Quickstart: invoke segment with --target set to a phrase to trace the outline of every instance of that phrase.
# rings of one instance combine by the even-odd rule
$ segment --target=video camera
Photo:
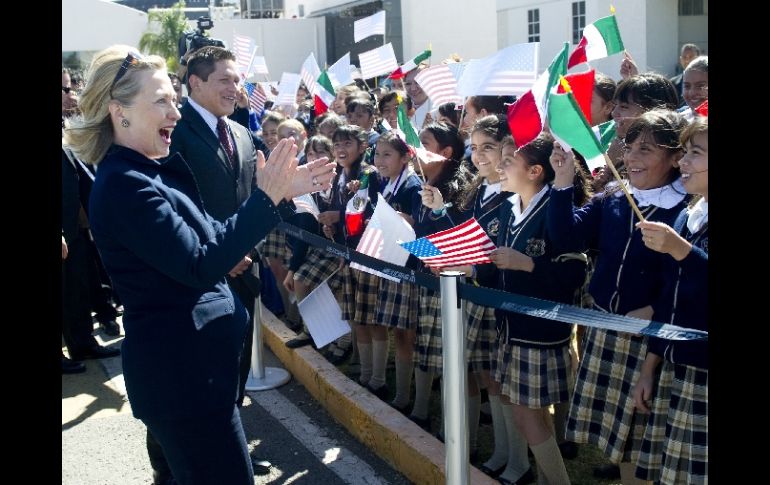
[[[192,32],[184,32],[180,38],[178,45],[180,60],[180,64],[186,65],[184,58],[185,54],[196,50],[202,47],[209,46],[225,47],[224,42],[220,40],[211,38],[206,35],[205,31],[213,27],[213,22],[210,17],[202,16],[197,19],[197,29]]]

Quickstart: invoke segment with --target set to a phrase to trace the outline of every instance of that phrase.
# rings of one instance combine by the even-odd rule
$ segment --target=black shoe
[[[410,414],[407,417],[425,431],[430,432],[430,418],[427,418],[423,419]]]
[[[570,460],[576,458],[578,454],[578,445],[574,442],[566,441],[559,444],[558,445],[561,454],[563,459],[568,459]]]
[[[534,482],[536,478],[533,471],[531,467],[517,480],[513,481],[502,477],[498,477],[498,482],[504,485],[525,485]]]
[[[602,465],[593,468],[593,476],[597,478],[608,479],[617,479],[621,477],[620,472],[619,466],[615,464],[610,463]]]
[[[386,384],[384,384],[378,388],[374,389],[367,385],[367,389],[373,394],[377,397],[384,401],[386,401],[388,393],[388,388]]]
[[[110,321],[99,323],[106,335],[115,337],[121,335],[121,330],[119,324],[114,320],[108,320]]]
[[[120,349],[104,347],[98,345],[92,348],[77,352],[72,352],[71,355],[72,360],[78,361],[88,359],[97,359],[113,357],[120,355]]]
[[[349,358],[352,353],[352,345],[344,350],[337,347],[335,349],[328,358],[329,362],[334,365],[338,365],[342,363]]]
[[[403,407],[401,407],[397,406],[394,402],[388,400],[387,404],[391,407],[403,414],[406,415],[407,412],[409,408],[408,404]]]
[[[294,349],[299,348],[308,345],[312,343],[312,339],[309,335],[302,331],[298,336],[286,342],[286,347]]]
[[[271,463],[269,461],[261,460],[255,457],[251,457],[254,475],[257,476],[262,476],[270,474]]]
[[[62,374],[73,374],[82,373],[86,371],[86,366],[81,362],[75,362],[67,358],[62,355],[61,360]]]
[[[491,469],[483,464],[477,468],[481,471],[492,478],[498,478],[501,473],[505,470],[507,464],[504,464],[497,469]]]

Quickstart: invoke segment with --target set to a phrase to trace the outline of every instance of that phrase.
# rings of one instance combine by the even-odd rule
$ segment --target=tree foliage
[[[188,26],[184,12],[185,2],[179,1],[168,10],[161,11],[153,10],[148,13],[148,30],[143,33],[139,42],[139,50],[147,54],[157,54],[165,59],[169,72],[175,72],[179,66],[178,41]]]

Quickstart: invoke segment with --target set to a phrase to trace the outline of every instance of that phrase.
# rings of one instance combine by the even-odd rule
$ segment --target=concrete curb
[[[445,449],[442,443],[397,411],[351,380],[310,346],[297,349],[288,349],[284,343],[296,335],[262,305],[262,317],[264,341],[292,374],[325,409],[355,437],[416,484],[445,484]],[[498,483],[471,465],[469,483],[483,485]]]

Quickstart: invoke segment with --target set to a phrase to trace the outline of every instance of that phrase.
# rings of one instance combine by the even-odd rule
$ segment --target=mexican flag
[[[400,79],[404,77],[410,71],[415,69],[421,62],[430,58],[431,56],[431,52],[430,47],[412,59],[406,62],[393,72],[388,78],[395,79]]]
[[[359,190],[347,203],[345,211],[345,224],[348,237],[354,237],[363,233],[364,227],[364,221],[365,211],[369,201],[368,191],[370,171],[364,171],[359,178],[360,184]]]
[[[415,148],[422,147],[419,137],[408,116],[406,110],[406,103],[399,99],[399,103],[397,113],[398,128],[404,133],[404,141],[409,145]]]
[[[605,153],[608,149],[612,141],[616,136],[616,124],[614,120],[610,120],[606,122],[596,126],[591,127],[594,134],[599,141],[602,148]]]
[[[624,46],[621,38],[616,19],[614,15],[602,18],[593,23],[586,26],[583,31],[583,36],[578,45],[570,56],[567,67],[571,68],[576,65],[586,62],[607,57],[620,52],[624,50]]]
[[[548,105],[548,121],[551,132],[555,140],[566,150],[575,149],[583,155],[591,172],[596,168],[606,164],[604,156],[605,149],[586,120],[566,80],[562,76],[561,81],[565,93],[552,93]]]
[[[336,96],[336,94],[331,81],[326,71],[323,71],[320,75],[317,80],[318,85],[317,92],[314,97],[316,116],[319,116],[327,111]]]
[[[507,118],[516,146],[520,148],[532,141],[539,135],[543,128],[546,118],[548,100],[559,81],[559,77],[567,74],[567,54],[569,44],[565,42],[562,50],[557,55],[546,70],[537,79],[531,89],[524,94],[513,104],[508,109]]]
[[[593,95],[593,90],[595,82],[595,69],[584,72],[565,75],[565,78],[576,100],[589,124],[592,124],[591,113],[591,103]],[[563,86],[559,84],[557,89],[557,93],[565,93]]]

